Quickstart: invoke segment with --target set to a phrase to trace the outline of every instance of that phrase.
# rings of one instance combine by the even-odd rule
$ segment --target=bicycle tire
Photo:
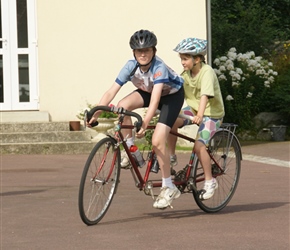
[[[240,145],[237,139],[231,131],[227,130],[221,130],[216,132],[209,142],[209,149],[210,153],[218,164],[223,167],[225,171],[221,174],[217,168],[212,159],[212,174],[216,179],[218,183],[218,187],[215,191],[214,196],[207,200],[203,200],[199,198],[200,191],[203,187],[204,181],[198,181],[204,178],[203,169],[198,159],[197,160],[193,168],[193,181],[196,188],[193,192],[194,199],[199,208],[208,213],[212,213],[217,212],[224,208],[229,202],[233,196],[237,187],[240,175],[241,169],[241,150]],[[232,140],[230,147],[227,147],[230,137]],[[226,151],[227,148],[229,149],[227,154]]]
[[[108,136],[99,141],[92,150],[86,162],[82,175],[79,188],[79,200],[78,198],[79,212],[80,216],[83,222],[88,225],[95,225],[104,217],[110,206],[118,186],[120,174],[120,147],[114,148],[117,142],[115,139]]]

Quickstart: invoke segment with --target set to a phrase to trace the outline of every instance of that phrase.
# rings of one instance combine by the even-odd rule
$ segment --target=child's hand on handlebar
[[[201,122],[202,124],[203,119],[204,118],[196,115],[195,115],[192,120],[192,123],[200,125]]]
[[[142,127],[141,127],[139,131],[136,133],[136,137],[139,138],[139,139],[144,137],[145,135],[146,129]]]
[[[89,121],[86,121],[86,126],[90,128],[93,127],[94,127],[98,125],[98,120],[97,122],[98,117],[100,114],[100,112],[96,111],[98,112],[95,112]]]

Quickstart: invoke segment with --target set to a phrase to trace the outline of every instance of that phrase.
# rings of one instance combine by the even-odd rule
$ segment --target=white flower
[[[234,70],[234,66],[232,64],[228,64],[230,65],[227,65],[226,69],[227,67],[227,70],[231,71],[229,70]]]
[[[225,62],[228,58],[226,56],[222,56],[221,58],[220,56],[220,61],[223,62]]]
[[[253,57],[254,58],[255,57],[255,53],[252,51],[246,53],[248,54],[250,58]]]
[[[230,101],[235,99],[230,95],[229,94],[226,98],[226,100]]]
[[[234,52],[229,51],[227,55],[229,59],[234,60],[235,60],[237,56],[238,55]]]
[[[262,57],[260,56],[256,57],[255,56],[255,60],[258,62],[260,62],[262,59]]]
[[[270,82],[269,81],[265,81],[264,84],[265,87],[270,88]]]
[[[217,78],[220,80],[225,80],[226,82],[227,79],[225,75],[223,74],[222,74]]]
[[[226,71],[226,70],[225,66],[221,65],[223,66],[220,66],[219,70],[222,71]]]
[[[242,69],[238,68],[236,68],[236,73],[240,74],[241,76],[243,73]]]
[[[247,98],[251,98],[253,94],[254,93],[248,92],[247,96],[245,97]]]
[[[273,76],[270,76],[268,79],[269,82],[272,83],[273,83],[275,79],[274,78]]]
[[[240,75],[236,73],[234,76],[235,79],[240,80],[241,78],[241,76]]]
[[[236,72],[232,70],[228,73],[232,76],[235,75]]]
[[[237,82],[232,82],[232,86],[234,87],[235,86],[239,86],[241,84]]]
[[[257,61],[252,59],[251,58],[248,62],[248,66],[255,66],[256,68],[257,62]]]
[[[219,69],[214,68],[215,73],[218,75],[222,74],[221,73]]]
[[[220,61],[217,57],[214,61],[214,64],[218,66],[220,65]]]

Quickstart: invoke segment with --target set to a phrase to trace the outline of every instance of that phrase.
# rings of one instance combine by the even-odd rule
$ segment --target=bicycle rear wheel
[[[83,222],[88,225],[93,225],[98,223],[106,213],[111,203],[119,182],[120,170],[120,148],[115,148],[116,140],[110,137],[106,137],[98,142],[92,150],[85,165],[82,175],[79,190],[79,198],[78,203],[80,216]]]
[[[211,160],[212,164],[212,171],[213,177],[215,177],[218,183],[218,189],[216,189],[213,197],[207,200],[203,200],[199,198],[200,191],[203,187],[204,183],[204,171],[198,159],[193,168],[193,180],[196,190],[193,190],[193,195],[196,202],[199,207],[204,211],[210,213],[217,212],[224,208],[229,202],[233,196],[238,184],[241,168],[241,149],[239,143],[234,135],[231,131],[225,130],[221,130],[216,132],[209,142],[209,151],[214,160]],[[221,169],[218,167],[220,165]]]

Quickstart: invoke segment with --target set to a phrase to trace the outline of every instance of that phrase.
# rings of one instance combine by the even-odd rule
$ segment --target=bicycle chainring
[[[185,169],[181,169],[183,170],[178,171],[175,176],[174,180],[177,182],[179,182],[184,181],[186,177],[186,173]],[[184,192],[185,186],[183,185],[176,185],[177,188],[182,192]]]

